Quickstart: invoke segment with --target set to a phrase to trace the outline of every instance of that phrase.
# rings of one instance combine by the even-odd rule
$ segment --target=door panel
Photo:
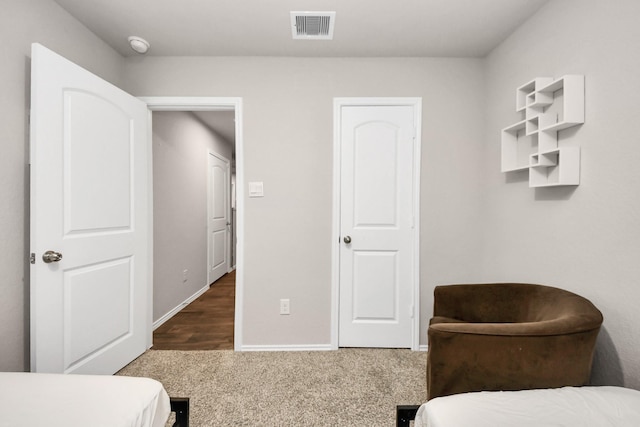
[[[31,267],[31,370],[37,372],[112,374],[144,352],[151,336],[149,256],[149,166],[148,111],[144,103],[40,45],[34,44],[32,52],[31,168],[31,249],[35,257]],[[43,254],[50,250],[61,253],[62,260],[44,263]]]
[[[414,112],[412,106],[343,106],[341,112],[341,163],[340,228],[342,237],[350,236],[350,243],[340,242],[339,347],[411,347],[412,341],[413,270],[414,154]]]
[[[212,233],[213,246],[212,257],[212,268],[214,269],[220,266],[226,262],[226,230],[220,230]]]
[[[65,272],[64,284],[65,288],[65,340],[65,366],[72,369],[84,360],[105,347],[113,345],[119,340],[127,338],[134,328],[131,322],[133,318],[132,313],[131,295],[133,290],[131,257],[124,259],[102,263]],[[119,315],[113,316],[112,307],[118,307],[120,311]]]
[[[380,122],[369,122],[359,126],[355,129],[354,142],[354,189],[353,193],[354,201],[354,226],[395,226],[397,219],[397,152],[398,128],[390,123]]]
[[[398,272],[397,267],[398,255],[397,251],[353,251],[354,255],[353,294],[353,322],[373,321],[386,322],[398,322]]]
[[[65,90],[64,95],[64,142],[64,203],[66,211],[64,215],[67,233],[76,233],[80,231],[111,231],[131,227],[131,222],[132,166],[133,139],[131,118],[117,106],[105,99],[94,94],[72,90]],[[116,199],[120,203],[111,203]]]

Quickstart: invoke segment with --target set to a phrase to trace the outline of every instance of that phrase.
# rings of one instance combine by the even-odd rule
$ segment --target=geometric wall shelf
[[[529,187],[545,187],[569,185],[580,185],[580,149],[576,147],[559,147],[558,131],[584,123],[584,75],[567,75],[555,80],[547,77],[536,78],[516,89],[516,111],[523,114],[522,120],[503,129],[501,137],[501,171],[506,173],[516,171],[529,170]]]

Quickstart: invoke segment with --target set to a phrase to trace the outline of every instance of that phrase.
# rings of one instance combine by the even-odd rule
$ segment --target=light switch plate
[[[263,182],[249,182],[249,197],[264,197],[264,187]]]

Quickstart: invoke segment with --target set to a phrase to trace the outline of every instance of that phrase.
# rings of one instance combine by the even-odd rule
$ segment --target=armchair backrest
[[[434,316],[455,319],[469,323],[513,323],[536,322],[559,319],[569,316],[584,316],[592,318],[592,322],[586,322],[590,328],[599,327],[602,322],[602,315],[590,301],[580,296],[565,290],[548,286],[534,284],[512,283],[489,283],[487,284],[469,284],[437,286],[434,292]]]

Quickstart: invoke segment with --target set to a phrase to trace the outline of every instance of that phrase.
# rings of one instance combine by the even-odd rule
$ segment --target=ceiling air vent
[[[333,39],[333,35],[335,18],[335,12],[290,12],[291,17],[292,33],[293,39],[320,40],[329,40]]]

